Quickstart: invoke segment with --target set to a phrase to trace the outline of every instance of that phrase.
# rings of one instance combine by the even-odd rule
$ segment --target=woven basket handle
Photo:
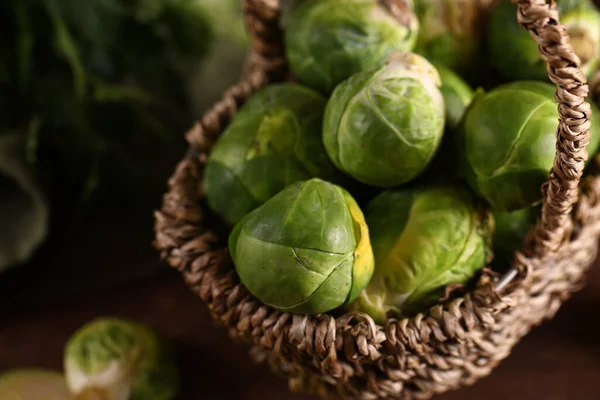
[[[570,214],[579,197],[579,185],[588,155],[586,147],[589,142],[591,107],[585,100],[589,90],[585,77],[580,68],[580,62],[570,43],[565,27],[559,23],[559,18],[555,0],[509,0],[518,6],[517,19],[521,27],[529,31],[533,39],[538,43],[540,55],[547,64],[548,75],[556,87],[555,99],[558,103],[559,121],[557,132],[556,154],[553,166],[549,174],[549,180],[542,186],[543,206],[535,228],[532,232],[525,251],[527,256],[541,256],[557,250],[569,236],[572,229]],[[245,11],[247,26],[252,39],[253,69],[272,68],[286,62],[282,42],[282,33],[279,26],[280,5],[278,0],[242,0]],[[385,1],[392,7],[397,0],[378,0]]]
[[[559,121],[557,132],[556,154],[548,181],[542,186],[543,198],[542,210],[526,251],[531,256],[541,256],[549,252],[556,251],[569,236],[572,229],[571,211],[579,196],[579,185],[588,156],[586,148],[590,140],[591,114],[591,106],[586,101],[589,91],[585,75],[580,69],[580,62],[571,45],[565,27],[560,24],[555,0],[510,0],[518,5],[517,19],[520,25],[529,31],[532,37],[538,44],[541,57],[547,64],[547,69],[550,79],[556,86],[555,99],[558,103]]]
[[[246,67],[246,73],[251,74],[262,73],[266,76],[271,76],[275,73],[281,73],[286,65],[286,61],[283,43],[283,33],[280,26],[281,8],[278,0],[241,0],[244,11],[246,28],[251,38],[251,52],[249,58],[249,63]]]

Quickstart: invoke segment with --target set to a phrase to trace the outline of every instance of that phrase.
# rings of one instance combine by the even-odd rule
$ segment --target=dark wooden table
[[[50,291],[44,296],[2,305],[0,331],[0,370],[19,367],[61,368],[63,345],[73,331],[91,319],[100,316],[117,316],[133,318],[155,326],[179,344],[184,386],[181,400],[240,399],[309,399],[289,393],[285,382],[275,377],[263,366],[254,366],[247,357],[245,349],[231,343],[223,329],[215,328],[203,304],[190,292],[176,273],[164,267],[159,273],[114,287],[98,288],[88,295],[76,291],[68,295]],[[564,305],[555,319],[536,329],[516,347],[512,355],[489,377],[482,380],[472,387],[438,397],[439,400],[465,399],[558,400],[590,400],[600,398],[598,383],[600,379],[600,342],[598,338],[600,298],[600,265],[596,265],[590,273],[588,286]],[[158,262],[152,248],[145,241],[128,242],[112,228],[92,236],[99,255],[75,260],[82,269],[96,264],[111,265],[112,270],[135,260],[142,262]],[[52,268],[55,262],[74,262],[62,252],[60,256],[43,264],[43,268]],[[12,290],[19,291],[19,286],[26,287],[27,282],[14,280]],[[151,237],[149,229],[141,238]],[[92,251],[94,247],[90,244],[84,251]],[[38,281],[38,286],[52,284]],[[77,245],[69,250],[76,251]]]

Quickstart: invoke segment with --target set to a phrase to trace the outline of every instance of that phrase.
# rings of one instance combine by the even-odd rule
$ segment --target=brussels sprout
[[[445,105],[446,127],[452,130],[456,129],[466,109],[471,102],[475,94],[474,90],[457,74],[453,70],[439,65],[435,65],[441,79],[442,84],[440,89],[443,96]]]
[[[371,233],[371,241],[375,258],[375,270],[369,285],[349,308],[368,313],[379,323],[384,323],[387,317],[398,317],[419,312],[436,303],[445,293],[445,288],[452,284],[465,284],[486,264],[491,254],[489,250],[493,228],[493,219],[486,209],[479,206],[474,196],[464,186],[436,185],[426,187],[386,190],[374,199],[365,209],[365,217]]]
[[[517,20],[517,5],[507,1],[502,1],[492,10],[487,34],[490,60],[497,71],[508,80],[540,80],[549,81],[546,63],[540,56],[537,43],[533,40],[530,34],[519,26]],[[566,29],[575,52],[581,60],[581,69],[588,77],[596,67],[600,58],[600,14],[593,3],[589,0],[562,0],[557,3],[561,24],[565,25]]]
[[[391,53],[398,51],[411,51],[414,47],[418,33],[418,21],[412,10],[412,0],[397,0],[394,15],[377,0],[307,0],[300,3],[290,15],[285,33],[286,55],[291,69],[301,82],[324,93],[330,93],[336,85],[356,73],[379,66]]]
[[[461,174],[476,193],[485,198],[495,211],[513,211],[536,204],[542,199],[541,186],[547,179],[555,157],[556,132],[558,124],[558,110],[554,98],[555,89],[552,84],[536,81],[519,81],[499,86],[487,93],[476,97],[466,113],[458,136]],[[600,143],[600,118],[597,108],[592,104],[592,121],[591,140],[587,150],[592,154],[597,150]]]
[[[535,224],[537,215],[538,207],[530,207],[510,212],[493,211],[493,215],[495,224],[495,229],[493,241],[494,264],[507,264],[511,262],[515,252],[523,247],[527,235],[531,227]]]
[[[330,311],[354,300],[368,282],[373,272],[374,264],[368,229],[361,210],[351,195],[341,187],[317,178],[292,184],[246,216],[234,229],[230,235],[229,246],[234,264],[241,281],[252,294],[262,302],[282,311],[297,313],[317,314]]]
[[[6,372],[0,375],[0,399],[5,400],[69,400],[73,398],[69,391],[62,374],[54,371],[38,369],[19,369]]]
[[[381,67],[356,74],[336,87],[326,106],[323,127],[323,141],[328,155],[337,168],[363,183],[378,187],[390,187],[409,182],[418,176],[428,165],[439,147],[444,131],[445,107],[440,88],[441,84],[438,72],[426,59],[413,53],[394,53]]]
[[[440,64],[453,69],[462,70],[477,61],[477,53],[480,49],[480,42],[483,35],[485,22],[492,0],[415,0],[414,7],[420,26],[415,52],[422,55],[434,64]]]
[[[267,86],[252,96],[233,119],[214,147],[209,157],[205,173],[204,190],[209,207],[232,226],[249,212],[263,203],[291,183],[318,177],[334,182],[341,182],[343,178],[330,161],[323,146],[321,133],[322,121],[326,99],[311,89],[292,83],[284,83]]]
[[[166,340],[151,328],[133,321],[113,318],[100,318],[85,325],[71,337],[65,349],[64,360],[65,376],[70,390],[78,399],[97,398],[105,400],[169,400],[175,398],[179,388],[179,378],[173,352]]]

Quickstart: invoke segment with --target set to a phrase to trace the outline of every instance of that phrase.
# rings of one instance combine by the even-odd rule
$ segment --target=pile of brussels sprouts
[[[64,351],[64,369],[62,373],[54,370],[38,368],[24,368],[7,371],[0,374],[0,399],[7,400],[174,400],[179,393],[181,380],[178,369],[175,350],[171,342],[154,328],[139,322],[127,319],[103,317],[89,322],[81,327],[68,339]]]
[[[215,145],[204,171],[203,189],[208,207],[229,227],[229,252],[242,283],[259,301],[281,311],[308,314],[344,312],[350,310],[366,312],[378,322],[422,312],[448,294],[448,289],[468,285],[483,267],[508,263],[534,222],[542,200],[541,187],[547,178],[554,161],[558,112],[554,91],[534,39],[516,23],[517,7],[509,1],[399,0],[391,7],[377,0],[306,0],[294,8],[284,22],[286,56],[295,81],[270,84],[253,95],[239,110]],[[559,1],[560,14],[587,75],[595,71],[600,55],[600,14],[591,1]],[[600,146],[600,114],[594,105],[589,160]]]

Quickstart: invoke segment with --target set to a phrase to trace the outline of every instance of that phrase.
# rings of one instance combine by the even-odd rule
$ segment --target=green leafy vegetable
[[[100,318],[86,324],[73,334],[66,346],[64,356],[64,364],[66,380],[70,390],[77,399],[97,398],[109,400],[167,400],[174,399],[179,390],[180,381],[172,350],[166,340],[153,329],[137,322],[113,318]]]
[[[358,73],[338,85],[328,101],[324,116],[323,139],[327,153],[336,167],[364,184],[380,187],[391,187],[410,182],[420,175],[430,163],[438,149],[443,137],[445,111],[444,100],[440,90],[441,82],[437,69],[423,57],[413,53],[394,53],[379,67]]]
[[[341,182],[344,178],[327,157],[320,135],[326,99],[316,91],[300,85],[291,83],[269,85],[251,97],[233,119],[211,152],[205,172],[204,189],[208,205],[230,225],[234,225],[249,212],[269,199],[290,184],[315,177]]]
[[[445,127],[450,130],[455,130],[459,124],[467,108],[470,104],[475,94],[474,90],[456,73],[450,69],[440,65],[436,65],[442,84],[440,89],[444,99],[446,114]]]
[[[330,93],[340,82],[361,71],[377,67],[394,51],[411,51],[414,47],[419,27],[418,21],[412,11],[412,2],[403,0],[397,1],[398,15],[393,14],[377,0],[309,0],[298,3],[289,17],[285,31],[286,54],[291,69],[301,82],[324,93]]]
[[[86,204],[96,196],[104,194],[104,199],[142,196],[152,180],[144,154],[177,144],[182,132],[188,128],[193,118],[186,86],[187,76],[210,51],[210,42],[215,34],[202,1],[177,0],[6,0],[0,7],[0,131],[28,132],[28,158],[45,184],[52,187],[52,193],[62,192],[60,202],[67,201],[74,206]]]
[[[384,323],[388,317],[398,317],[424,311],[443,297],[445,288],[449,285],[465,284],[486,264],[490,257],[491,236],[493,229],[491,214],[480,206],[469,190],[461,186],[434,185],[420,188],[386,190],[372,200],[365,210],[365,215],[370,231],[376,266],[371,282],[350,308],[368,313],[379,323]]]
[[[538,207],[529,207],[511,212],[503,212],[497,211],[493,212],[495,227],[493,244],[494,254],[494,264],[506,266],[512,261],[515,251],[522,249],[527,235],[536,221]]]
[[[499,1],[497,6],[492,10],[487,35],[489,56],[494,67],[507,80],[541,80],[549,82],[548,73],[546,69],[546,63],[540,56],[537,43],[533,40],[528,32],[520,27],[517,20],[517,5],[509,1]],[[559,0],[557,4],[561,22],[566,28],[575,52],[580,57],[582,70],[588,77],[594,72],[600,60],[600,12],[590,0]]]
[[[494,211],[513,211],[534,205],[542,200],[541,186],[547,179],[555,157],[556,130],[558,125],[558,111],[554,96],[555,89],[553,85],[539,81],[519,81],[499,86],[484,94],[477,96],[467,111],[459,134],[458,149],[461,173],[467,180],[471,188],[486,200]],[[592,119],[591,140],[587,148],[590,154],[596,153],[600,144],[600,114],[596,107],[592,105]]]
[[[463,72],[473,67],[481,56],[481,41],[490,6],[494,0],[415,0],[415,12],[419,20],[420,26],[418,40],[414,51],[426,57],[430,62]]]
[[[229,236],[229,246],[236,269],[241,280],[251,293],[263,302],[277,309],[289,312],[315,314],[327,312],[353,301],[368,283],[373,271],[373,255],[369,238],[369,231],[362,212],[353,197],[343,188],[317,178],[291,184],[242,219]]]
[[[5,134],[0,136],[0,227],[0,270],[23,264],[29,260],[45,239],[48,233],[49,217],[49,207],[40,187],[27,164],[23,136],[15,134]]]

